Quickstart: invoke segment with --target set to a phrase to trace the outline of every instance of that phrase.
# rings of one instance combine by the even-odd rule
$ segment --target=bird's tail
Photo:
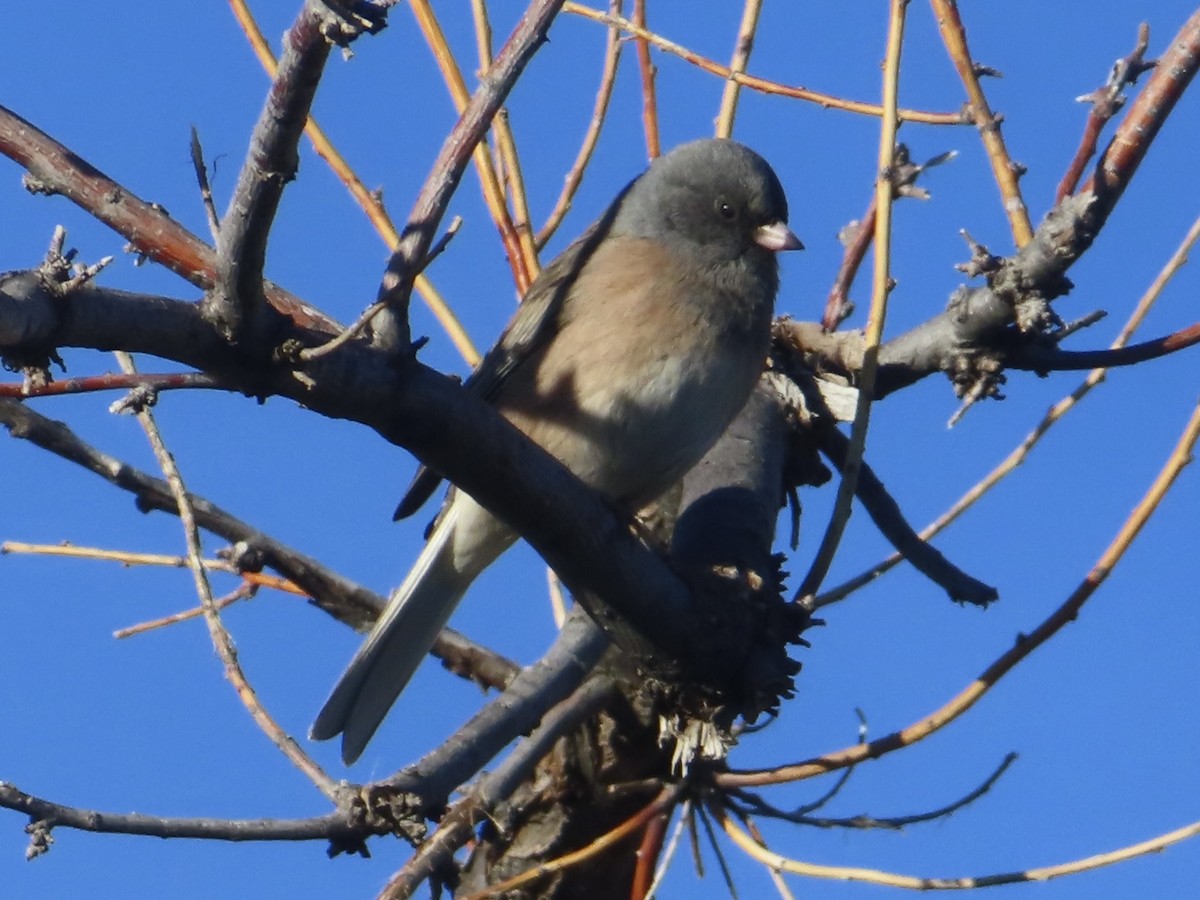
[[[333,690],[310,729],[310,738],[321,741],[342,733],[342,759],[348,764],[355,762],[414,673],[465,592],[476,576],[513,542],[515,535],[463,493],[457,491],[433,529],[423,550],[402,585],[390,597],[387,606]]]

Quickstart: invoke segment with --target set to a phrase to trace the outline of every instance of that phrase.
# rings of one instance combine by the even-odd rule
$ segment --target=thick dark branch
[[[356,35],[345,27],[351,23],[337,14],[337,1],[306,0],[301,12],[284,37],[283,52],[265,104],[252,135],[248,152],[219,232],[217,252],[218,287],[206,300],[206,311],[229,339],[236,341],[244,322],[264,306],[262,279],[270,231],[285,185],[294,179],[298,164],[297,148],[331,48],[331,39],[335,35],[345,42]]]
[[[499,752],[513,740],[532,731],[550,707],[566,699],[587,676],[608,645],[607,636],[585,615],[578,610],[570,616],[549,652],[535,664],[520,671],[505,690],[437,748],[416,763],[372,787],[416,794],[421,798],[421,810],[430,813],[442,808],[450,794],[483,768]]]
[[[143,835],[164,838],[194,838],[230,841],[275,841],[340,840],[361,834],[361,826],[352,826],[338,813],[304,819],[264,819],[232,820],[212,818],[167,818],[135,813],[124,814],[94,811],[54,803],[22,792],[12,784],[0,782],[0,806],[27,814],[36,830],[66,827],[99,833]]]
[[[65,297],[52,297],[22,276],[0,280],[0,334],[13,333],[2,325],[10,314],[39,327],[20,331],[29,347],[72,346],[145,352],[216,374],[232,388],[254,396],[284,395],[325,416],[361,422],[398,446],[406,447],[480,501],[528,539],[573,590],[589,590],[606,598],[668,655],[685,658],[703,626],[692,617],[688,588],[631,534],[625,521],[563,466],[521,434],[489,406],[447,378],[412,361],[397,369],[391,357],[360,341],[347,344],[338,352],[314,361],[301,373],[282,368],[260,368],[247,365],[245,351],[235,351],[201,315],[196,305],[160,298],[84,287]],[[294,329],[289,339],[311,344],[312,334]],[[21,350],[22,346],[0,346],[2,352]]]
[[[411,340],[407,316],[407,307],[414,279],[431,246],[435,234],[476,146],[486,133],[493,119],[533,55],[547,39],[546,33],[565,0],[535,0],[524,14],[491,66],[446,140],[420,193],[389,262],[376,301],[389,304],[373,320],[374,341],[389,352],[408,352]]]
[[[160,206],[143,200],[16,114],[0,105],[0,152],[28,170],[25,185],[32,192],[64,196],[110,227],[128,241],[130,250],[162,265],[198,288],[207,291],[213,288],[217,280],[216,257],[213,249],[177,222]],[[341,328],[336,322],[276,285],[265,283],[263,287],[267,300],[280,312],[290,317],[298,326],[311,328],[327,333],[334,333]]]
[[[1078,194],[1063,199],[1040,224],[1032,240],[1015,255],[1000,260],[977,245],[968,272],[987,275],[986,286],[957,289],[944,313],[881,346],[876,396],[883,397],[938,371],[948,373],[961,397],[979,389],[980,396],[992,393],[1001,380],[1001,371],[1020,340],[1034,346],[1051,343],[1060,324],[1048,305],[1073,287],[1065,274],[1095,240],[1165,121],[1200,66],[1200,10],[1182,28],[1118,128],[1093,177]],[[861,338],[856,335],[820,335],[804,323],[785,323],[781,331],[796,350],[808,356],[811,369],[828,368],[853,377],[861,365]]]
[[[473,837],[477,824],[492,817],[497,806],[505,802],[534,769],[561,736],[576,728],[610,701],[616,689],[614,681],[608,678],[598,678],[590,681],[579,691],[550,710],[539,727],[523,740],[495,771],[482,777],[463,799],[457,802],[439,822],[437,832],[421,846],[418,852],[388,884],[380,897],[403,898],[411,896],[424,881],[447,871],[453,864],[453,855]]]

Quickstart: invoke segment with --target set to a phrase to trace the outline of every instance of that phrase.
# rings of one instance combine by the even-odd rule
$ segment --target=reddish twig
[[[1160,129],[1200,67],[1200,9],[1188,19],[1167,50],[1159,59],[1153,75],[1127,112],[1104,153],[1098,167],[1081,190],[1081,194],[1094,193],[1100,201],[1096,213],[1102,221],[1122,194]]]
[[[536,50],[545,43],[550,24],[565,0],[535,0],[524,14],[493,63],[490,75],[476,91],[446,140],[421,191],[390,260],[376,300],[387,304],[372,323],[377,344],[394,352],[409,352],[411,343],[406,311],[415,271],[428,251],[440,222],[476,147],[483,138],[493,118]]]
[[[216,376],[195,372],[184,373],[134,374],[108,373],[61,380],[35,385],[0,383],[0,397],[24,398],[53,396],[123,389],[140,389],[155,392],[180,389],[227,389]]]
[[[1057,189],[1055,203],[1060,202],[1073,192],[1088,162],[1095,154],[1099,136],[1104,126],[1124,105],[1126,99],[1122,93],[1126,86],[1134,84],[1139,76],[1156,65],[1155,61],[1145,61],[1144,56],[1149,40],[1149,26],[1143,22],[1139,27],[1137,42],[1130,54],[1116,61],[1105,84],[1089,94],[1076,98],[1078,102],[1090,103],[1091,107],[1079,147]]]

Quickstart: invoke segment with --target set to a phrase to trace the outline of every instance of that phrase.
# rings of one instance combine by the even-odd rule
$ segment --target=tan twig
[[[714,811],[726,833],[747,854],[770,868],[804,876],[842,881],[861,882],[915,890],[964,890],[1018,883],[1044,881],[1092,870],[1163,850],[1172,845],[1200,834],[1200,822],[1196,822],[1146,841],[1110,852],[1056,865],[998,874],[957,878],[926,878],[865,868],[819,865],[789,858],[772,851],[737,826],[723,809]]]
[[[632,23],[639,33],[635,32],[636,42],[636,49],[642,85],[643,105],[643,124],[648,158],[652,160],[661,156],[661,144],[659,130],[655,81],[657,71],[650,54],[650,41],[647,36],[645,0],[634,0]]]
[[[297,596],[308,597],[308,593],[289,580],[259,572],[241,573],[242,583],[235,590],[216,601],[217,608],[222,609],[241,599],[252,599],[260,587],[266,587]],[[140,623],[117,630],[112,634],[115,639],[122,639],[194,619],[203,615],[203,607],[194,607],[165,617]],[[231,565],[225,567],[230,571],[237,574]],[[206,567],[210,561],[205,560]]]
[[[563,4],[562,10],[606,25],[619,27],[622,31],[663,51],[676,56],[708,73],[734,81],[740,85],[763,93],[814,102],[824,107],[878,117],[883,116],[883,108],[879,105],[849,100],[802,87],[785,85],[752,75],[733,72],[727,67],[666,39],[623,17],[611,15],[570,0]],[[938,125],[961,125],[968,121],[961,112],[933,112],[905,109],[899,109],[899,120]]]
[[[491,23],[487,8],[486,0],[471,0],[471,7],[476,40],[479,66],[478,73],[481,77],[489,69],[493,55],[493,44]]]
[[[303,773],[331,800],[337,800],[338,786],[279,726],[262,705],[241,669],[232,639],[222,623],[203,564],[198,526],[179,470],[159,431],[149,407],[142,407],[137,413],[138,420],[147,436],[160,467],[176,501],[181,522],[184,528],[188,559],[213,644],[221,660],[227,677],[258,726]],[[115,354],[121,368],[128,373],[136,371],[131,354],[118,350]]]
[[[484,139],[477,145],[473,154],[473,161],[480,179],[484,200],[499,232],[519,292],[523,294],[532,280],[520,239],[506,203],[504,191]],[[470,101],[470,94],[460,69],[439,22],[428,0],[412,0],[409,4],[425,39],[432,52],[449,90],[457,113],[461,116]],[[492,122],[494,129],[498,118]]]
[[[530,284],[541,270],[528,202],[528,198],[519,156],[507,111],[502,108],[493,123],[504,182],[507,186],[513,212],[512,222],[521,250],[523,271]],[[518,288],[522,295],[529,286],[518,283]]]
[[[902,730],[870,742],[853,746],[807,761],[770,770],[722,773],[714,776],[714,781],[721,786],[749,786],[800,780],[875,758],[922,740],[964,714],[1006,674],[1078,616],[1081,609],[1121,560],[1137,535],[1157,508],[1179,474],[1188,463],[1200,432],[1200,404],[1197,404],[1172,453],[1141,500],[1125,521],[1091,570],[1065,601],[1046,619],[987,667],[979,676],[939,709]]]
[[[460,900],[478,900],[503,894],[533,882],[547,875],[562,871],[587,860],[607,850],[644,827],[653,819],[674,806],[682,790],[682,785],[676,784],[664,788],[653,801],[633,816],[581,849],[541,864],[508,879],[492,885],[481,891],[465,896]]]
[[[545,223],[536,235],[535,244],[538,248],[544,247],[561,223],[572,204],[575,195],[582,181],[584,172],[591,160],[610,104],[623,43],[620,28],[611,24],[608,30],[600,84],[597,93],[592,116],[574,163],[566,176],[563,189]],[[620,16],[623,0],[610,0],[609,15]]]
[[[979,71],[970,55],[965,29],[958,12],[956,0],[930,0],[943,41],[968,95],[970,115],[979,130],[1001,194],[1005,213],[1008,217],[1016,246],[1021,248],[1033,238],[1033,230],[1018,182],[1020,170],[1010,157],[1000,130],[1002,118],[992,112],[980,84]]]
[[[394,249],[400,238],[378,194],[368,189],[311,115],[305,125],[305,131],[315,151],[330,167],[355,199],[390,249]],[[414,283],[415,288],[465,361],[472,366],[477,365],[481,357],[462,324],[447,303],[426,276],[419,274]],[[255,20],[243,0],[230,0],[231,7],[253,50],[269,77],[275,78],[276,60]]]
[[[143,622],[113,631],[113,637],[118,640],[139,635],[194,619],[204,615],[204,607],[200,606],[156,619]],[[251,599],[258,588],[249,581],[245,581],[231,592],[214,600],[213,605],[214,609],[220,611],[238,601]]]
[[[891,290],[890,264],[892,212],[895,195],[892,174],[898,126],[898,101],[900,66],[907,0],[890,0],[889,22],[883,80],[884,115],[881,123],[875,195],[874,270],[871,304],[864,336],[863,359],[858,381],[859,390],[855,415],[833,512],[814,559],[797,593],[802,602],[809,602],[828,572],[850,516],[865,449],[888,297]]]
[[[41,544],[12,541],[0,542],[0,554],[10,553],[66,557],[118,562],[127,566],[159,566],[175,568],[187,568],[190,564],[187,558],[175,555],[153,554],[79,546],[67,543],[59,544]],[[201,561],[205,569],[239,574],[228,562],[216,559],[205,559]]]
[[[731,61],[729,67],[731,73],[744,74],[752,51],[762,6],[762,0],[746,0]],[[727,138],[732,136],[734,119],[741,87],[738,81],[731,78],[725,85],[715,127],[715,137]]]
[[[1016,447],[982,479],[961,496],[952,506],[920,532],[920,539],[928,541],[946,528],[1009,474],[1021,465],[1046,433],[1106,378],[1107,368],[1096,368],[1069,394],[1050,407],[1043,417]],[[1142,323],[1168,283],[1188,260],[1189,254],[1200,238],[1200,216],[1192,224],[1182,241],[1139,300],[1129,318],[1111,345],[1112,349],[1124,347]],[[900,554],[894,553],[871,568],[818,596],[813,603],[815,609],[840,601],[854,591],[876,579],[903,560]]]

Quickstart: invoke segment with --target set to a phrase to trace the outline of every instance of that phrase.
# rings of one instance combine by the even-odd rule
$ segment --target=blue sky
[[[1067,861],[1144,840],[1200,818],[1200,713],[1194,699],[1200,612],[1188,565],[1197,552],[1197,474],[1189,469],[1128,556],[1074,624],[1021,665],[964,718],[918,746],[859,768],[826,814],[896,816],[942,806],[976,787],[1010,750],[1021,758],[989,795],[949,819],[895,833],[767,828],[773,850],[808,861],[937,876],[981,875]],[[1051,434],[1020,469],[936,543],[948,557],[1002,593],[989,611],[957,608],[934,586],[903,566],[833,609],[804,651],[797,695],[777,722],[735,750],[735,766],[764,765],[812,756],[855,741],[860,707],[878,737],[934,710],[1055,608],[1087,572],[1165,460],[1196,400],[1195,353],[1116,372]],[[325,812],[325,802],[256,729],[229,687],[199,622],[114,641],[113,630],[195,605],[188,573],[8,555],[0,559],[0,601],[9,640],[0,660],[0,778],[48,799],[100,810],[235,817],[304,816]],[[197,234],[207,233],[188,158],[189,127],[200,130],[220,205],[231,189],[267,84],[225,5],[113,2],[97,17],[29,18],[0,62],[0,100],[142,196],[159,202]],[[194,392],[164,395],[157,416],[190,488],[381,593],[399,582],[416,553],[424,520],[392,524],[389,517],[414,461],[361,426],[319,419],[292,404]],[[1147,18],[1156,55],[1195,8],[1186,2],[1010,3],[961,5],[975,57],[1005,73],[985,85],[1013,156],[1030,168],[1021,185],[1035,221],[1044,213],[1081,133],[1086,110],[1072,99],[1095,88]],[[322,845],[231,845],[94,835],[59,829],[50,855],[26,864],[22,816],[0,810],[0,881],[7,896],[371,897],[408,855],[405,844],[376,840],[372,860],[326,859]],[[810,249],[785,259],[779,312],[816,319],[841,258],[836,233],[867,206],[879,123],[869,118],[745,92],[735,134],[772,161],[791,197],[793,227]],[[332,58],[314,112],[370,186],[382,186],[394,217],[402,220],[455,114],[407,8],[399,6],[384,34],[357,42],[353,59]],[[997,463],[1082,376],[1011,374],[1004,403],[983,403],[952,431],[944,426],[957,404],[946,381],[933,377],[876,407],[867,456],[914,524],[925,524]],[[1068,320],[1102,307],[1111,317],[1071,341],[1077,349],[1105,346],[1200,210],[1195,171],[1200,102],[1192,91],[1177,109],[1095,247],[1070,273],[1077,288],[1057,306]],[[1012,250],[1007,225],[975,129],[905,126],[901,135],[920,160],[954,148],[960,157],[929,175],[930,202],[903,201],[897,211],[890,335],[935,315],[961,280],[962,227],[999,254]],[[174,517],[139,514],[126,494],[23,443],[0,437],[0,539],[182,553],[182,532]],[[387,252],[334,178],[306,145],[273,235],[267,275],[345,322],[373,299]],[[597,25],[564,15],[512,98],[511,112],[537,221],[549,212],[590,115],[605,32]],[[359,637],[293,598],[266,593],[226,614],[248,675],[285,728],[300,738]],[[882,3],[813,4],[767,2],[751,72],[859,99],[878,99],[887,7]],[[25,195],[15,165],[0,161],[0,262],[7,270],[36,264],[59,222],[86,261],[116,253],[104,285],[192,298],[194,289],[121,253],[122,240],[64,201]],[[503,253],[470,173],[451,208],[466,224],[430,274],[483,348],[498,334],[516,301]],[[426,665],[359,764],[346,772],[332,744],[308,747],[331,773],[358,781],[387,774],[427,750],[479,705],[478,690]],[[553,639],[541,563],[522,545],[476,583],[453,624],[526,663]],[[563,247],[645,163],[635,58],[627,52],[595,162],[550,254]],[[1058,882],[999,889],[1017,898],[1190,897],[1200,876],[1200,841],[1141,860]],[[926,3],[911,4],[902,103],[921,109],[954,110],[964,99]],[[723,83],[674,58],[657,55],[664,146],[711,133]],[[34,404],[104,450],[152,471],[155,464],[136,421],[106,413],[113,396],[85,395]],[[728,58],[741,4],[650,3],[651,24],[672,39],[720,61]],[[1142,333],[1152,338],[1192,323],[1200,277],[1192,266],[1170,285]],[[829,584],[854,574],[889,551],[862,511],[855,513]],[[833,490],[805,491],[801,547],[788,566],[798,580],[825,528]],[[711,861],[701,882],[681,852],[663,895],[727,896]],[[445,371],[466,371],[431,316],[414,305],[414,332],[432,337],[422,360]],[[437,3],[455,48],[475,60],[467,3]],[[791,880],[798,897],[883,897],[884,888]],[[744,896],[772,896],[767,875],[726,845]],[[69,375],[112,370],[110,356],[68,351]],[[261,25],[279,36],[300,4],[270,4]],[[782,806],[818,797],[826,785],[806,782],[774,794]],[[516,5],[493,3],[497,38],[508,32]],[[865,281],[852,294],[866,308]]]

